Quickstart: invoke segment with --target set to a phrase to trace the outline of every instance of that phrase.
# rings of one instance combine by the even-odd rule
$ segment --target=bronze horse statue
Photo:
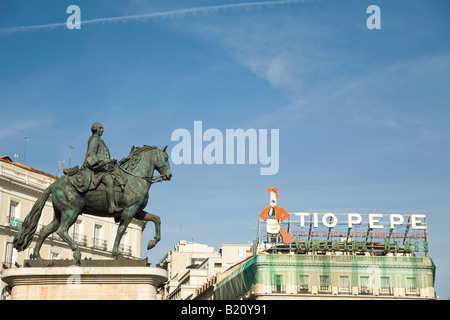
[[[115,221],[120,222],[111,255],[116,258],[120,256],[119,245],[122,237],[133,218],[146,221],[152,221],[155,226],[155,234],[154,239],[148,242],[147,249],[153,248],[160,239],[160,217],[144,211],[149,198],[149,190],[153,182],[160,180],[171,180],[172,174],[166,150],[167,146],[161,149],[150,146],[145,146],[138,148],[133,148],[128,157],[121,160],[114,172],[115,175],[121,175],[121,180],[126,181],[123,191],[117,185],[114,192],[117,202],[123,210],[119,213],[109,213],[104,187],[100,186],[95,190],[91,190],[84,193],[79,193],[71,182],[68,175],[59,178],[45,190],[38,199],[25,219],[13,242],[14,247],[19,251],[25,250],[29,246],[36,231],[41,214],[45,204],[51,193],[54,212],[54,220],[41,230],[31,259],[41,259],[39,252],[44,240],[55,231],[70,246],[73,252],[73,256],[80,264],[81,254],[78,245],[68,234],[68,230],[76,221],[78,216],[84,213],[97,216],[108,217],[114,217]],[[153,175],[155,168],[161,176],[154,179]]]

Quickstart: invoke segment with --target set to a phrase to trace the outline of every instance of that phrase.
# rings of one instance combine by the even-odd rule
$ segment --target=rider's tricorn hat
[[[268,188],[266,189],[270,192],[274,192],[276,195],[276,197],[280,197],[280,195],[278,193],[278,188],[276,187],[271,188],[273,189]]]

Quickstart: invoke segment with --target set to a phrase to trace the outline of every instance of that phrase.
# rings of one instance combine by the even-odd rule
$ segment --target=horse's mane
[[[119,167],[121,167],[126,170],[130,170],[134,169],[141,159],[141,154],[145,151],[151,150],[153,149],[157,149],[157,147],[155,146],[151,146],[145,145],[142,147],[138,147],[136,148],[133,146],[128,156],[124,158],[119,161]]]

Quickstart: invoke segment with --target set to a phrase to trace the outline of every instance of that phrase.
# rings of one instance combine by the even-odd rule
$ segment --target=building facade
[[[168,281],[162,289],[162,299],[167,300],[189,300],[194,299],[206,284],[215,281],[220,274],[232,266],[248,257],[251,253],[251,245],[242,245],[226,244],[222,246],[219,252],[215,251],[213,247],[202,244],[181,240],[175,245],[174,250],[169,251],[158,264],[168,271]]]
[[[257,235],[253,248],[253,255],[206,282],[193,299],[238,300],[294,300],[348,299],[431,300],[436,299],[434,288],[436,266],[428,255],[428,238],[426,214],[372,214],[294,213],[289,215],[284,221],[274,219],[280,225],[274,233],[273,223],[264,230],[265,220],[259,220]],[[286,234],[281,237],[281,230]]]
[[[221,300],[246,299],[260,300],[327,299],[422,299],[435,299],[434,284],[434,278],[435,266],[429,257],[399,256],[347,255],[333,254],[322,255],[316,254],[295,254],[269,253],[265,252],[254,256],[228,272],[218,283],[214,284],[214,299]]]
[[[25,260],[29,258],[33,251],[40,229],[50,223],[53,219],[53,209],[50,195],[43,210],[36,233],[30,246],[25,251],[19,252],[13,248],[12,243],[15,236],[23,221],[42,192],[57,179],[57,177],[11,160],[9,156],[0,156],[0,256],[1,260],[0,271],[4,268],[12,268],[23,266]],[[97,217],[83,214],[69,230],[69,234],[79,245],[83,259],[106,259],[111,258],[111,252],[118,226],[112,218]],[[120,248],[123,256],[133,258],[141,258],[141,246],[142,232],[145,226],[143,221],[133,220],[122,240]],[[55,232],[47,238],[42,247],[40,253],[42,258],[51,260],[64,259],[73,259],[72,250]],[[0,281],[2,293],[5,291],[5,284]]]

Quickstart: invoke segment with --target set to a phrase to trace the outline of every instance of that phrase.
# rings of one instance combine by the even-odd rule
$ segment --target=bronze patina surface
[[[101,137],[104,129],[100,123],[94,123],[91,128],[92,135],[89,139],[85,162],[81,168],[76,167],[65,171],[65,176],[59,178],[42,193],[25,219],[13,242],[14,247],[19,251],[25,250],[30,244],[36,231],[40,217],[46,201],[51,194],[55,219],[41,230],[31,259],[40,259],[40,249],[45,239],[51,234],[55,232],[70,246],[77,264],[81,264],[81,254],[78,245],[69,235],[68,230],[76,221],[78,216],[84,213],[96,216],[112,217],[119,225],[112,251],[112,256],[116,258],[120,256],[119,244],[129,224],[133,218],[138,220],[151,221],[155,224],[155,237],[148,242],[147,249],[153,248],[160,239],[160,217],[144,211],[149,199],[149,191],[152,184],[164,180],[169,181],[172,176],[168,155],[166,151],[167,146],[161,149],[157,147],[145,145],[139,148],[132,147],[130,154],[119,162],[110,159],[109,151]],[[160,173],[160,177],[153,177],[154,169]]]

